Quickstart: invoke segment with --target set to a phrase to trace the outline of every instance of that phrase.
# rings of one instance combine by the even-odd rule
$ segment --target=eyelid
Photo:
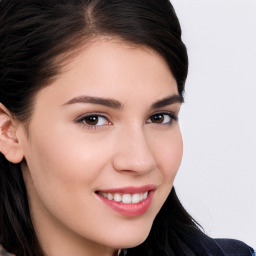
[[[111,122],[109,117],[108,116],[108,115],[102,113],[96,112],[91,112],[93,113],[88,113],[81,115],[74,120],[74,122],[82,125],[88,128],[89,129],[96,129],[104,127],[112,124],[112,122]],[[108,123],[109,124],[99,125],[93,125],[87,124],[84,122],[85,118],[90,117],[92,116],[95,116],[106,119]]]
[[[94,129],[103,128],[107,126],[112,125],[112,121],[111,123],[110,118],[106,113],[98,112],[92,112],[84,114],[83,114],[78,117],[74,120],[74,122],[84,126],[89,129]],[[146,118],[146,123],[151,124],[171,125],[173,121],[178,121],[178,115],[172,111],[158,111],[148,116],[147,120]],[[87,124],[84,122],[85,118],[90,117],[92,116],[95,116],[106,119],[106,121],[109,123],[100,125]],[[169,116],[171,120],[169,122],[163,123],[165,122],[159,123],[150,121],[148,120],[154,116],[155,115],[159,115],[167,115]]]
[[[167,115],[171,118],[171,122],[167,123],[154,123],[157,124],[163,124],[161,125],[171,124],[173,120],[174,121],[178,121],[179,117],[178,119],[178,114],[175,113],[171,111],[160,111],[156,112],[152,114],[147,118],[146,122],[147,124],[147,120],[148,120],[155,115],[161,114],[162,115]],[[152,123],[154,122],[150,122],[148,123]]]

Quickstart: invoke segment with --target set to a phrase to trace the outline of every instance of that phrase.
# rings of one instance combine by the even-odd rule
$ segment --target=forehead
[[[115,97],[115,93],[119,94],[122,93],[124,97],[134,92],[134,98],[139,95],[144,97],[150,93],[160,97],[165,96],[166,93],[171,94],[177,93],[177,83],[171,72],[167,63],[159,53],[149,47],[131,44],[125,42],[121,40],[104,38],[99,40],[92,41],[77,52],[76,56],[69,60],[69,62],[63,69],[56,79],[48,88],[38,95],[40,98],[44,92],[51,91],[51,93],[56,92],[58,97],[65,94],[66,102],[72,97],[77,97],[84,94],[91,96],[111,97]]]

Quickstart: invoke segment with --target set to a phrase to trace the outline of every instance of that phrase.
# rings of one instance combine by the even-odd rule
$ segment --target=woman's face
[[[124,248],[133,247],[143,242],[149,233],[154,219],[165,201],[170,191],[182,157],[182,140],[179,125],[175,119],[179,112],[181,99],[178,95],[177,84],[164,59],[157,53],[149,48],[130,45],[116,40],[98,40],[87,47],[65,67],[65,69],[51,85],[43,89],[37,94],[33,113],[29,127],[29,135],[23,134],[21,138],[25,160],[22,167],[24,178],[28,193],[32,218],[38,238],[48,255],[79,255],[99,255],[111,255],[114,248]]]

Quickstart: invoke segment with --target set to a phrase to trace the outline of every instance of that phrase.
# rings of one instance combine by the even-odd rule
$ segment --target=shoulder
[[[240,241],[232,239],[213,239],[213,240],[219,248],[220,249],[222,250],[225,256],[256,256],[255,253],[255,251],[250,247],[244,243]]]

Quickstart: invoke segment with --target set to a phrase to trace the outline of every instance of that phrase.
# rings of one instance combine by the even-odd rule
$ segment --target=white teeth
[[[139,194],[133,194],[132,197],[131,201],[133,202],[131,203],[139,203],[141,200],[141,198]]]
[[[115,195],[114,193],[114,201],[119,202],[123,201],[122,200],[122,196],[120,194],[116,193]]]
[[[107,197],[109,200],[113,200],[113,196],[110,192],[109,194],[108,192]]]
[[[131,194],[124,194],[122,197],[122,202],[125,203],[131,203],[132,202],[132,198]]]
[[[105,198],[109,200],[113,200],[117,202],[121,202],[125,204],[134,203],[138,203],[144,200],[148,197],[148,192],[143,193],[129,194],[124,194],[122,195],[118,193],[113,194],[109,193],[101,192],[99,194]]]

